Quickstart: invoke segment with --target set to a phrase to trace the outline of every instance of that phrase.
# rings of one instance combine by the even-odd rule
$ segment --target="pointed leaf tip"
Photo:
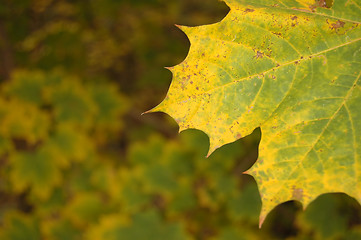
[[[216,150],[220,147],[218,146],[216,146],[216,147],[211,144],[213,143],[210,143],[210,146],[207,154],[206,157],[207,158]]]
[[[141,116],[146,115],[144,114],[151,113],[153,111],[149,110],[147,111],[146,111],[142,113],[141,112]]]
[[[141,116],[145,115],[145,114],[157,112],[158,111],[154,111],[155,108],[153,108],[151,109],[146,111],[142,113],[141,112]]]
[[[141,116],[145,114],[159,112],[163,111],[161,109],[160,111],[159,105],[149,110],[142,113],[141,112]]]
[[[174,24],[177,28],[182,29],[182,27],[185,27],[183,26],[178,24]]]
[[[176,27],[185,33],[187,33],[187,29],[191,28],[193,27],[181,25],[175,24]]]
[[[259,218],[259,228],[260,230],[265,220],[265,217],[267,216],[261,215]]]

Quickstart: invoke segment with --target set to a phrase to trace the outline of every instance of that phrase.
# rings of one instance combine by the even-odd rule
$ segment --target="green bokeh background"
[[[261,202],[255,181],[249,175],[241,175],[257,160],[257,149],[261,133],[258,129],[250,136],[221,148],[207,159],[208,137],[200,131],[188,130],[178,134],[178,128],[172,118],[160,113],[140,115],[145,111],[158,104],[164,97],[171,81],[171,73],[162,67],[175,65],[184,59],[190,46],[187,38],[174,24],[188,25],[192,26],[217,22],[223,18],[229,10],[225,4],[216,0],[68,0],[2,0],[0,7],[0,240],[70,240],[74,239],[107,240],[171,240],[312,239],[361,239],[361,206],[353,199],[341,193],[321,195],[304,211],[298,202],[287,202],[275,208],[266,219],[262,229],[258,229],[258,218]]]

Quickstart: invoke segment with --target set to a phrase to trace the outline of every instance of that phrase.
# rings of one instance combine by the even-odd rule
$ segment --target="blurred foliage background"
[[[267,218],[262,228],[258,229],[258,218],[261,202],[257,187],[252,177],[240,174],[256,161],[260,133],[259,128],[250,136],[221,148],[207,159],[208,137],[201,132],[192,129],[178,134],[176,123],[169,117],[161,113],[140,115],[145,111],[159,103],[165,95],[171,80],[171,73],[162,67],[175,65],[185,58],[189,45],[187,38],[174,24],[197,25],[213,23],[222,19],[229,10],[225,4],[216,0],[47,0],[2,0],[0,6],[0,240],[74,240],[78,239],[111,240],[168,240],[315,239],[361,239],[361,207],[355,200],[343,194],[328,194],[321,196],[304,211],[298,202],[288,202],[277,207]]]

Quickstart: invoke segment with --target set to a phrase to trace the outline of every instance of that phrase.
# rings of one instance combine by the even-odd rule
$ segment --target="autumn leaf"
[[[58,161],[57,160],[58,157],[52,152],[45,148],[42,148],[37,151],[29,153],[18,153],[13,155],[11,159],[12,166],[10,174],[14,190],[15,191],[20,193],[31,186],[33,194],[43,200],[45,200],[49,198],[54,187],[59,185],[62,179],[61,174],[57,166]]]
[[[5,215],[3,223],[2,224],[7,228],[4,228],[0,229],[0,238],[3,239],[14,240],[19,239],[23,239],[36,240],[41,239],[41,235],[37,225],[37,221],[35,219],[35,221],[28,217],[23,214],[21,214],[13,212],[9,212],[5,214]]]
[[[129,220],[125,220],[123,216],[115,215],[102,218],[100,223],[97,227],[93,227],[88,234],[89,235],[88,239],[134,239],[148,239],[153,240],[164,239],[185,240],[189,238],[185,232],[183,226],[177,223],[166,223],[165,225],[159,215],[154,211],[146,211],[142,210],[144,211],[133,216],[131,220],[132,224],[129,224]]]
[[[248,171],[257,181],[262,199],[262,208],[260,216],[260,225],[268,213],[278,204],[290,200],[299,200],[305,208],[310,202],[323,193],[334,192],[344,192],[361,202],[361,79],[361,0],[336,0],[332,2],[323,0],[256,1],[236,0],[224,0],[230,8],[229,14],[219,23],[195,27],[180,27],[187,35],[191,43],[189,53],[185,60],[177,66],[169,68],[173,75],[173,80],[167,95],[162,103],[149,112],[162,111],[173,117],[179,125],[180,131],[191,128],[200,129],[208,135],[210,140],[209,154],[221,146],[250,134],[255,128],[261,127],[262,137],[259,148],[259,158],[254,166]]]

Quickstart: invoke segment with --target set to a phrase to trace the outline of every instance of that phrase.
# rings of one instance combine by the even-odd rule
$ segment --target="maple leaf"
[[[189,53],[185,60],[177,66],[169,68],[173,74],[173,81],[164,101],[150,112],[162,111],[173,117],[179,125],[180,131],[190,128],[200,129],[208,135],[210,140],[209,154],[223,145],[234,141],[251,133],[255,128],[260,127],[262,132],[258,160],[247,173],[252,175],[257,181],[262,199],[262,208],[260,216],[260,226],[266,216],[277,204],[290,200],[299,200],[305,208],[309,203],[321,194],[331,192],[344,192],[361,202],[361,79],[361,0],[337,0],[333,2],[322,0],[255,1],[225,0],[231,11],[223,20],[215,24],[193,27],[180,27],[187,35],[191,43]]]

